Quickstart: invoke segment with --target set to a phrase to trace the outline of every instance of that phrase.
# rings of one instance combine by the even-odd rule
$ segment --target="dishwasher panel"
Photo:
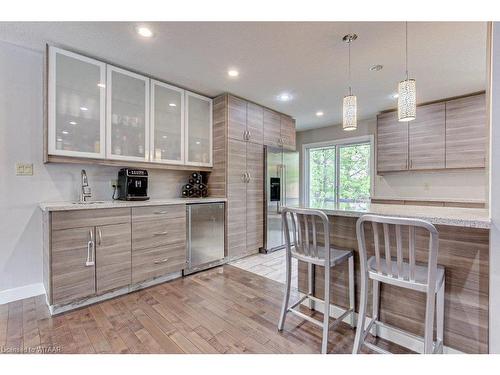
[[[188,223],[187,227],[188,269],[183,273],[187,274],[218,265],[224,258],[224,203],[201,203],[199,204],[189,204],[186,206]]]

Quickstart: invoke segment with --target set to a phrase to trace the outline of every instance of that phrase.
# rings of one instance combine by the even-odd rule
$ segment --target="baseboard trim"
[[[378,336],[392,342],[418,353],[423,353],[424,342],[400,333],[398,329],[385,325],[378,328]],[[331,304],[330,307],[330,317],[337,318],[345,312],[345,309]],[[322,312],[324,308],[324,302],[318,298],[312,297],[311,298],[314,302],[312,309]],[[443,353],[446,354],[466,354],[452,347],[443,346]],[[349,317],[348,315],[343,321],[348,324],[350,324]],[[309,307],[309,303],[306,299],[302,304],[307,307]],[[366,318],[365,323],[366,327],[369,323],[371,318]],[[299,293],[301,297],[305,295],[303,293]],[[358,314],[356,313],[356,321],[358,318]]]
[[[36,284],[31,284],[20,287],[9,289],[4,290],[0,291],[0,305],[5,304],[19,300],[45,294],[45,289],[42,283],[34,283]]]

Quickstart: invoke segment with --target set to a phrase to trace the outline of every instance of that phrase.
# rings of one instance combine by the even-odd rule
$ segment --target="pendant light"
[[[356,34],[348,34],[343,37],[343,41],[348,44],[348,76],[349,84],[348,95],[343,98],[343,130],[348,131],[352,131],[357,129],[357,97],[354,95],[352,95],[351,86],[351,43],[358,38]]]
[[[398,120],[401,122],[406,122],[414,120],[416,117],[416,81],[413,79],[409,79],[408,70],[408,21],[405,24],[405,49],[406,79],[399,82],[398,87]]]

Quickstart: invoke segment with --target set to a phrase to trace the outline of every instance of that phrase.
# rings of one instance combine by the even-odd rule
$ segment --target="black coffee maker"
[[[118,200],[139,201],[148,200],[149,198],[147,194],[148,180],[148,174],[147,170],[139,169],[124,168],[119,170],[118,177]]]

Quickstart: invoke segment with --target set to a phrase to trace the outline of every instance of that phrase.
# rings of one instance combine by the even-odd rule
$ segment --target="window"
[[[358,206],[369,202],[372,183],[371,173],[372,167],[372,137],[361,137],[363,138],[349,139],[340,141],[305,145],[303,150],[305,178],[304,189],[304,201],[307,206],[317,208],[333,208],[339,203],[343,203]]]

